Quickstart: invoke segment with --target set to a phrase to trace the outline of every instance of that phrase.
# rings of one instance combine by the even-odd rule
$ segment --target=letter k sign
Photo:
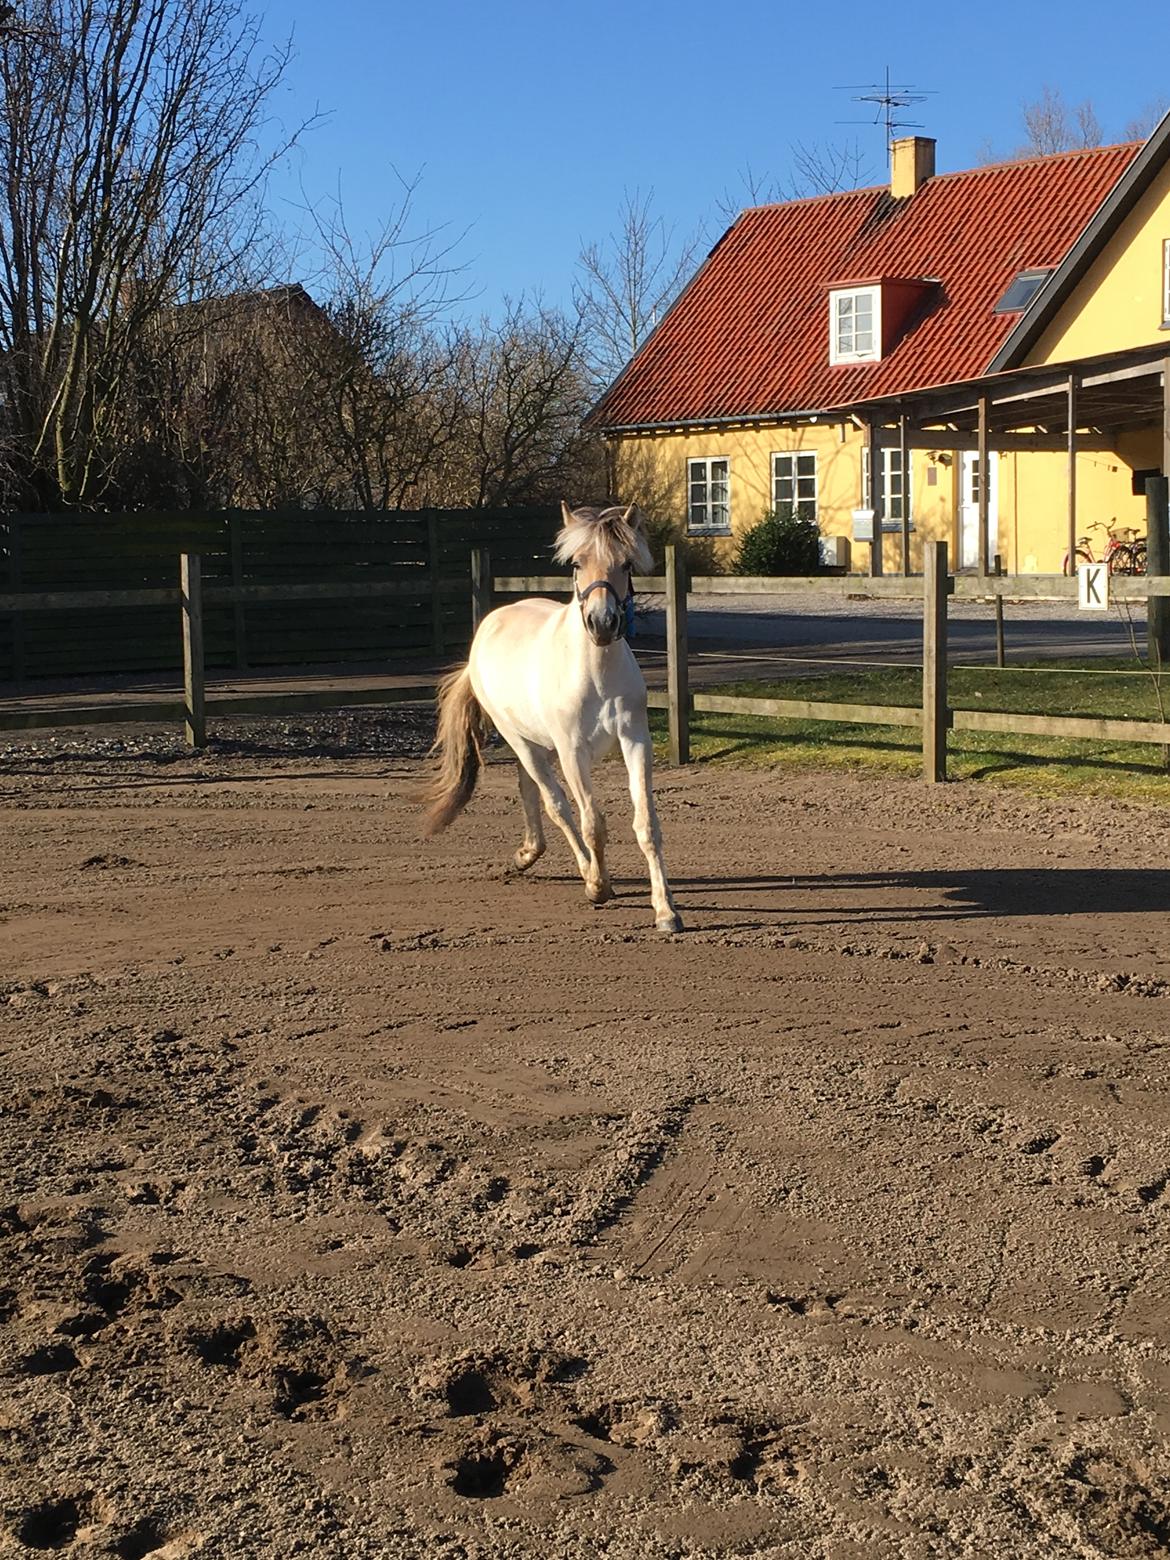
[[[1108,570],[1104,563],[1091,563],[1078,566],[1078,605],[1081,610],[1100,611],[1107,610],[1109,605]]]

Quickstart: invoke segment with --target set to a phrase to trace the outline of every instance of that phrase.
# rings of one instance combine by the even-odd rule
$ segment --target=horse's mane
[[[555,558],[559,563],[566,564],[580,551],[590,549],[594,551],[602,568],[607,570],[628,562],[637,573],[646,574],[652,571],[653,560],[650,548],[640,528],[635,506],[626,507],[616,506],[603,509],[585,506],[566,512],[566,523],[558,534],[555,545]]]

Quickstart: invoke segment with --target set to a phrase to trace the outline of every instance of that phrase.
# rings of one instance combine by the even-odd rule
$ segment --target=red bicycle
[[[1107,539],[1103,555],[1099,558],[1094,554],[1091,537],[1083,536],[1077,539],[1075,559],[1071,566],[1068,553],[1063,556],[1062,570],[1065,575],[1072,575],[1081,564],[1104,563],[1110,575],[1138,575],[1146,573],[1147,541],[1132,527],[1118,527],[1115,521],[1092,523],[1088,529],[1106,532]]]

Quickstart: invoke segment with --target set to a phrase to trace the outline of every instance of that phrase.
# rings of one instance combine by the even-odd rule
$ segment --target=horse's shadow
[[[1092,911],[1093,915],[1134,914],[1166,914],[1170,909],[1170,871],[1158,869],[1015,868],[942,871],[899,871],[810,875],[770,874],[673,878],[681,908],[692,912],[784,917],[787,922],[807,916],[842,921],[857,917],[871,922],[886,915],[895,920],[956,920],[983,917],[1057,917]],[[917,896],[911,904],[904,903],[905,894]]]

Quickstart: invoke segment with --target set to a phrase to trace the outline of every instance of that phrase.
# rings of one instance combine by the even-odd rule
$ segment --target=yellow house
[[[851,543],[853,568],[918,570],[923,540],[945,539],[959,568],[983,567],[997,551],[1011,570],[1060,571],[1071,528],[1106,522],[1143,523],[1142,476],[1164,468],[1159,351],[1170,357],[1170,122],[1168,115],[1146,144],[1102,148],[935,176],[933,142],[917,136],[893,143],[891,185],[748,210],[729,229],[672,309],[590,415],[610,446],[613,491],[733,551],[736,538],[778,504],[791,503],[817,520],[823,538]],[[1036,396],[1024,418],[1011,397]]]

